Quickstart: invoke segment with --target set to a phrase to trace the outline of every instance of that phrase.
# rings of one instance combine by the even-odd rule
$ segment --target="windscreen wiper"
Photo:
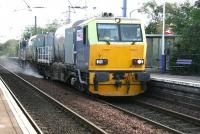
[[[105,41],[107,45],[111,45],[110,44],[109,40],[102,40]]]
[[[131,44],[131,45],[135,45],[136,42],[134,40]]]

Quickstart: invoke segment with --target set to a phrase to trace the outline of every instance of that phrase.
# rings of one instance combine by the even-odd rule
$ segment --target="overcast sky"
[[[0,19],[1,17],[0,26],[0,42],[4,42],[9,39],[13,38],[18,39],[20,38],[21,34],[26,26],[33,26],[34,24],[34,16],[37,16],[37,24],[41,26],[43,26],[48,23],[49,23],[53,20],[56,19],[63,22],[67,20],[68,15],[67,10],[68,12],[69,1],[71,2],[72,6],[79,6],[84,7],[85,5],[89,8],[85,9],[76,9],[75,12],[72,9],[71,15],[71,19],[74,20],[81,19],[86,17],[89,18],[93,16],[97,15],[105,11],[114,13],[115,16],[122,16],[122,8],[121,10],[123,0],[1,0],[0,3]],[[149,0],[127,0],[127,15],[128,17],[131,10],[137,9],[144,3],[142,2],[146,2]],[[133,12],[132,16],[135,18],[140,18],[146,20],[144,21],[148,21],[146,17],[136,12]],[[186,0],[165,0],[168,2],[175,2],[179,3],[184,1]],[[164,1],[157,0],[156,0],[160,5]],[[26,2],[32,9],[32,11],[27,7]],[[33,7],[44,7],[46,8],[37,9]],[[197,0],[190,0],[191,3],[195,3],[193,2]]]

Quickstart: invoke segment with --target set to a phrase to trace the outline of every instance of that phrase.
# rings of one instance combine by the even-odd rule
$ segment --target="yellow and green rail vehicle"
[[[49,62],[40,62],[45,60],[38,59],[41,72],[47,77],[54,79],[63,81],[74,86],[80,90],[84,90],[94,94],[105,96],[134,96],[143,93],[146,89],[146,83],[150,78],[150,74],[145,71],[146,53],[146,48],[147,46],[143,22],[136,19],[105,17],[95,18],[89,20],[79,21],[70,25],[68,25],[57,30],[53,37],[53,41],[52,45],[44,45],[44,51],[46,46],[52,46],[52,52],[49,54],[45,53],[45,55],[50,55],[50,59],[46,59]],[[42,55],[41,50],[36,53],[45,59]]]
[[[106,96],[133,96],[142,93],[146,90],[146,83],[149,79],[149,74],[145,72],[146,50],[146,41],[143,23],[139,20],[132,19],[118,18],[97,18],[83,24],[83,28],[86,27],[89,49],[88,67],[89,79],[89,91],[95,94]]]

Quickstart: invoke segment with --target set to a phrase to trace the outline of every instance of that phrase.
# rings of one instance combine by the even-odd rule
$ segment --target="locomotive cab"
[[[76,40],[75,51],[76,49],[75,63],[78,70],[80,70],[80,74],[81,80],[85,81],[85,82],[90,93],[106,96],[133,96],[142,93],[146,90],[146,83],[150,78],[149,73],[145,72],[146,52],[146,41],[143,23],[140,20],[123,18],[94,18],[96,19],[89,20],[82,23],[76,28]]]

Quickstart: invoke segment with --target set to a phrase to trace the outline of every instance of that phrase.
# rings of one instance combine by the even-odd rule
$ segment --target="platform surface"
[[[200,76],[186,76],[176,75],[168,74],[164,73],[166,74],[158,73],[151,73],[151,79],[154,80],[160,81],[169,82],[177,84],[192,86],[196,87],[200,87]]]
[[[11,110],[10,109],[9,105],[8,105],[7,101],[4,96],[2,90],[0,90],[0,134],[21,134],[23,133],[16,120]]]
[[[24,114],[21,110],[20,108],[9,91],[8,86],[5,86],[5,83],[2,82],[2,80],[0,80],[0,134],[37,134],[37,133]]]

